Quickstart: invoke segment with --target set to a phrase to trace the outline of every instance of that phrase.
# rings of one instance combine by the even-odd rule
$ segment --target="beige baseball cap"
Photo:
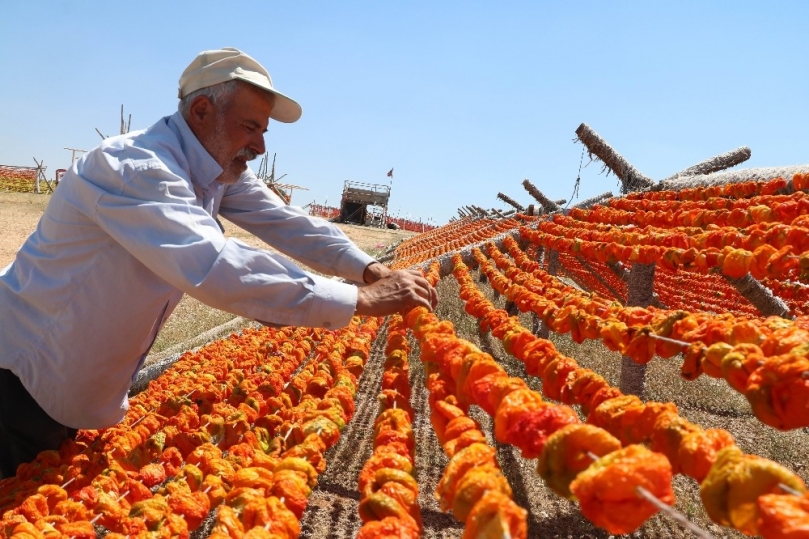
[[[222,49],[200,52],[182,74],[179,80],[179,99],[197,90],[234,79],[242,80],[265,90],[275,95],[274,105],[270,117],[278,122],[291,123],[296,121],[301,117],[302,111],[301,106],[295,101],[275,89],[268,71],[254,59],[236,48],[227,47]]]

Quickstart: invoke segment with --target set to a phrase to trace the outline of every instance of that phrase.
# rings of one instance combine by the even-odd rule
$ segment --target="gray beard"
[[[246,171],[247,167],[244,170],[238,171],[234,169],[234,161],[230,159],[226,155],[225,141],[220,138],[216,138],[213,144],[211,155],[223,169],[222,174],[215,181],[228,185],[236,183]],[[258,154],[246,148],[241,148],[233,158],[243,157],[248,161],[254,160]],[[225,119],[224,112],[217,115],[216,129],[217,133],[224,133]]]

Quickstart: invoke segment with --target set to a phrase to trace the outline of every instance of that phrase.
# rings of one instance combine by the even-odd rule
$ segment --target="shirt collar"
[[[221,167],[202,145],[192,131],[178,110],[167,121],[169,127],[177,136],[183,153],[187,160],[189,168],[191,181],[201,187],[209,188],[214,180],[221,175],[223,171]]]

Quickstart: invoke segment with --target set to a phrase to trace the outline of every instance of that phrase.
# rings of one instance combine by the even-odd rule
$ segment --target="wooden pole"
[[[578,208],[585,209],[589,208],[594,205],[599,204],[613,197],[612,191],[608,191],[602,194],[585,200],[580,202],[573,207]]]
[[[525,208],[513,199],[501,192],[498,192],[496,197],[510,205],[520,212],[525,212]]]
[[[591,158],[594,156],[600,159],[608,169],[618,177],[622,184],[621,190],[622,194],[651,188],[655,183],[636,169],[593,130],[583,122],[576,130],[576,135],[587,149]],[[654,299],[654,280],[655,264],[639,264],[635,263],[630,270],[628,282],[627,306],[648,307]],[[639,365],[625,355],[622,359],[622,366],[620,380],[620,388],[623,393],[642,396],[645,380],[645,365]]]
[[[546,271],[549,275],[556,276],[559,272],[559,262],[558,251],[549,249],[545,252],[548,260],[548,267]],[[537,318],[534,322],[534,332],[537,337],[545,339],[549,339],[549,328],[543,321]]]
[[[599,281],[612,295],[614,299],[623,305],[625,304],[625,301],[615,289],[587,262],[584,258],[577,256],[577,261]]]
[[[765,181],[783,177],[789,184],[786,190],[791,190],[791,180],[795,174],[809,174],[809,164],[780,167],[770,167],[727,170],[710,174],[686,176],[682,176],[674,180],[665,180],[656,186],[655,190],[668,190],[679,191],[683,189],[749,181]]]
[[[689,176],[710,174],[730,168],[749,159],[751,155],[751,149],[743,146],[722,154],[712,157],[685,169],[667,178],[662,181],[672,181]]]
[[[724,276],[729,283],[736,288],[738,292],[755,306],[764,317],[773,316],[778,316],[784,318],[790,318],[789,309],[783,300],[772,294],[772,292],[749,274],[740,278],[733,278]]]
[[[522,183],[527,192],[540,203],[540,204],[547,213],[550,213],[561,210],[557,204],[546,197],[526,178]]]
[[[649,307],[653,300],[653,288],[655,269],[655,264],[636,264],[632,265],[629,277],[627,300],[627,306]],[[625,394],[630,394],[642,397],[644,390],[646,369],[646,365],[642,365],[635,362],[628,356],[622,356],[621,370],[619,388]]]
[[[590,158],[596,157],[604,163],[605,167],[614,173],[622,183],[621,194],[637,191],[651,187],[654,183],[651,179],[641,173],[628,162],[602,138],[586,124],[582,123],[576,130],[576,135],[587,149]]]

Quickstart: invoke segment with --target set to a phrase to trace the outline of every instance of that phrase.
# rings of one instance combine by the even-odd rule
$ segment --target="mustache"
[[[242,148],[237,152],[236,157],[239,158],[245,158],[248,162],[257,158],[257,153],[247,148]]]

